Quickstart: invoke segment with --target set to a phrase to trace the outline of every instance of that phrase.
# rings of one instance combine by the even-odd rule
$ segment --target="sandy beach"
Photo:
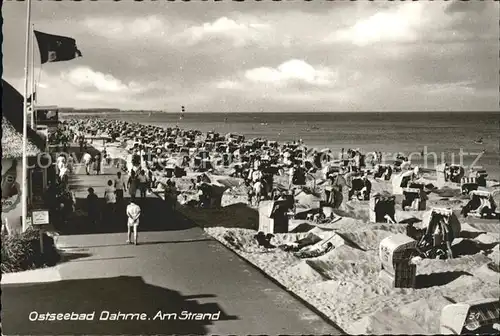
[[[265,248],[259,245],[254,237],[259,227],[259,206],[248,204],[246,188],[241,178],[231,176],[232,168],[218,167],[213,170],[200,173],[186,167],[186,177],[168,177],[164,171],[153,171],[155,181],[160,184],[175,181],[178,192],[178,210],[205,228],[206,232],[316,308],[349,334],[424,334],[428,335],[440,333],[441,308],[453,303],[484,298],[498,298],[500,278],[498,271],[500,234],[498,219],[477,218],[473,216],[463,217],[460,213],[471,197],[462,194],[460,184],[449,182],[428,192],[426,210],[401,209],[402,195],[396,195],[395,223],[374,223],[370,221],[369,200],[349,200],[344,189],[344,202],[335,211],[335,220],[319,222],[311,218],[290,220],[288,233],[275,233],[271,241],[275,248]],[[408,221],[413,221],[416,228],[425,229],[425,219],[434,208],[448,208],[456,214],[461,226],[460,235],[452,240],[453,259],[420,259],[417,265],[416,288],[393,288],[379,280],[380,267],[379,246],[383,239],[398,234],[406,234]],[[191,179],[201,175],[207,176],[212,184],[233,182],[222,195],[221,207],[210,209],[182,205],[198,198],[200,194],[190,189]],[[300,203],[308,198],[321,198],[326,184],[321,171],[317,171],[295,194],[300,213]],[[115,142],[106,144],[106,153],[126,166],[133,146],[138,141],[124,137]],[[304,257],[277,247],[294,244],[307,237],[314,240],[300,251],[312,250],[326,241],[333,245],[330,250],[315,257]],[[372,195],[393,192],[393,180],[403,172],[395,173],[390,180],[378,179],[369,174]],[[487,181],[486,186],[478,188],[489,193],[499,205],[500,186],[494,181]],[[418,182],[427,185],[437,183],[436,172],[427,171],[420,174]],[[285,175],[274,175],[274,185],[287,185],[289,176]],[[94,147],[102,151],[104,147],[95,142]],[[304,205],[306,214],[311,209]]]

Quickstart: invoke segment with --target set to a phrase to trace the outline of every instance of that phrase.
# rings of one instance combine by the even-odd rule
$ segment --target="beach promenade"
[[[140,202],[145,215],[141,222],[138,246],[126,244],[126,222],[102,223],[97,227],[90,227],[83,220],[72,223],[74,228],[63,228],[56,240],[58,247],[64,251],[64,261],[55,267],[26,273],[28,278],[18,276],[15,281],[2,281],[2,326],[4,334],[144,334],[217,334],[221,335],[276,334],[340,334],[339,330],[323,320],[300,302],[209,236],[199,227],[182,218],[180,214],[168,211],[162,200],[151,194],[147,199]],[[77,208],[81,205],[91,185],[101,199],[107,180],[115,177],[116,169],[106,169],[103,175],[86,175],[83,167],[77,167],[77,172],[70,181],[77,198]],[[29,321],[31,312],[46,313],[95,313],[93,321]],[[124,321],[100,320],[100,316],[107,317],[106,311],[112,313],[147,313],[148,319],[139,321]],[[184,311],[191,313],[220,313],[219,320],[182,320]],[[168,318],[157,319],[158,313],[169,314]]]

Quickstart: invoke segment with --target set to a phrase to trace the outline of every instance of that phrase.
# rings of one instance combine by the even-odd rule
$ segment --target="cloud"
[[[80,24],[94,35],[101,36],[112,39],[121,40],[126,40],[142,38],[148,38],[155,37],[160,38],[166,35],[168,29],[168,25],[161,17],[154,15],[136,18],[124,17],[91,17],[83,19]]]
[[[145,2],[139,5],[122,1],[118,3],[33,3],[33,17],[37,29],[48,33],[61,34],[75,38],[84,56],[75,60],[44,65],[41,74],[43,86],[39,84],[39,96],[45,104],[67,106],[113,106],[125,109],[134,107],[178,111],[180,105],[187,105],[189,111],[225,111],[356,110],[439,110],[498,109],[498,2],[370,2],[299,2],[263,3],[258,6],[249,2],[211,5],[207,2],[193,3],[188,8],[167,2]],[[15,80],[24,77],[24,26],[25,6],[16,2],[7,2],[4,7],[4,79]]]
[[[258,42],[266,37],[266,34],[271,30],[271,26],[266,23],[259,22],[255,20],[247,20],[243,19],[236,21],[227,17],[222,17],[212,22],[207,22],[200,25],[195,25],[186,29],[181,33],[174,37],[174,40],[178,42],[184,42],[188,44],[194,44],[213,39],[223,39],[231,41],[234,46],[243,46],[252,42]]]
[[[155,41],[155,46],[193,46],[204,42],[216,40],[229,41],[235,47],[245,46],[249,43],[255,43],[265,39],[272,30],[271,25],[252,18],[241,16],[236,19],[232,19],[224,16],[216,19],[212,22],[199,23],[180,19],[173,19],[167,20],[157,14],[138,18],[128,17],[97,17],[87,18],[81,21],[82,28],[89,30],[94,35],[124,42],[134,39],[143,42]]]
[[[327,86],[335,83],[335,73],[328,68],[324,67],[315,68],[309,64],[301,60],[293,59],[280,64],[277,68],[261,67],[247,70],[244,75],[247,80],[256,83],[266,83],[278,85],[286,85],[292,82],[306,83],[312,85]]]
[[[413,90],[427,93],[432,95],[453,94],[459,93],[465,95],[475,95],[478,93],[474,86],[476,83],[476,81],[471,80],[469,81],[465,81],[444,83],[424,84],[419,85],[411,86],[406,89]]]
[[[398,42],[402,43],[415,42],[419,40],[428,33],[432,32],[434,38],[443,34],[443,32],[438,30],[446,27],[453,21],[454,16],[444,14],[444,8],[449,5],[445,2],[438,4],[433,4],[429,7],[427,3],[419,2],[410,2],[412,3],[393,4],[385,10],[380,10],[373,14],[365,18],[361,18],[354,24],[348,27],[330,33],[323,41],[327,43],[340,42],[348,42],[358,46],[363,46],[387,42]]]
[[[223,80],[215,83],[215,87],[219,89],[241,89],[244,87],[238,81],[230,80]]]
[[[133,82],[126,84],[109,74],[105,74],[97,71],[95,71],[88,67],[79,67],[61,74],[61,78],[68,81],[68,82],[77,87],[84,88],[93,88],[100,92],[124,92],[133,89],[137,89],[137,85]]]

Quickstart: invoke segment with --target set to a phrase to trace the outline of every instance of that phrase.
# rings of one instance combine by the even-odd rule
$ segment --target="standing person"
[[[130,176],[127,182],[127,186],[131,198],[135,198],[137,191],[138,185],[138,181],[134,170],[133,169],[130,173]]]
[[[108,180],[107,185],[108,185],[106,189],[105,190],[104,196],[106,203],[106,213],[108,221],[112,222],[114,221],[114,217],[116,202],[116,191],[114,187],[113,186],[113,182],[112,180]]]
[[[87,152],[86,151],[82,158],[85,166],[87,176],[88,175],[90,175],[90,164],[91,166],[92,156]]]
[[[135,196],[131,198],[131,203],[127,207],[126,212],[128,220],[127,227],[128,227],[127,238],[128,238],[126,242],[129,243],[133,242],[134,245],[138,245],[138,232],[139,220],[141,213],[140,207],[136,203]],[[133,231],[133,240],[132,239],[132,229]]]
[[[126,191],[126,185],[122,177],[121,172],[117,172],[117,176],[114,181],[114,185],[116,196],[116,200],[117,202],[121,202],[123,199],[124,195],[124,191]]]
[[[94,157],[94,165],[96,173],[96,175],[99,175],[101,171],[101,160],[102,162],[101,154],[99,151]]]
[[[140,196],[141,198],[145,198],[146,196],[146,192],[148,188],[148,180],[146,175],[145,174],[144,170],[141,169],[139,173],[138,180],[138,184],[140,192]]]
[[[178,197],[178,193],[176,185],[174,181],[171,181],[169,191],[169,195],[171,204],[171,208],[174,210],[176,210],[177,200]]]
[[[57,157],[56,162],[56,169],[57,167],[56,173],[60,175],[60,171],[66,166],[66,157],[62,154],[61,154]]]
[[[78,139],[79,147],[80,152],[83,152],[85,142],[85,138],[83,134],[84,133],[80,131],[78,135]]]
[[[89,219],[91,223],[91,224],[96,225],[99,219],[99,199],[97,195],[95,194],[94,190],[91,186],[89,189],[88,187],[87,206],[87,210]]]
[[[288,189],[290,190],[292,188],[294,180],[294,176],[296,172],[296,167],[293,165],[292,165],[289,170],[289,178]]]

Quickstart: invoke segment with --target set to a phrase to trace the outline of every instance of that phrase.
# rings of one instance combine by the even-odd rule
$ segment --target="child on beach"
[[[138,232],[139,220],[141,212],[140,206],[136,204],[135,196],[131,198],[131,203],[127,207],[126,211],[128,219],[127,227],[128,227],[127,237],[128,237],[126,242],[129,243],[133,242],[135,246],[138,245]],[[133,237],[131,236],[133,232]]]

